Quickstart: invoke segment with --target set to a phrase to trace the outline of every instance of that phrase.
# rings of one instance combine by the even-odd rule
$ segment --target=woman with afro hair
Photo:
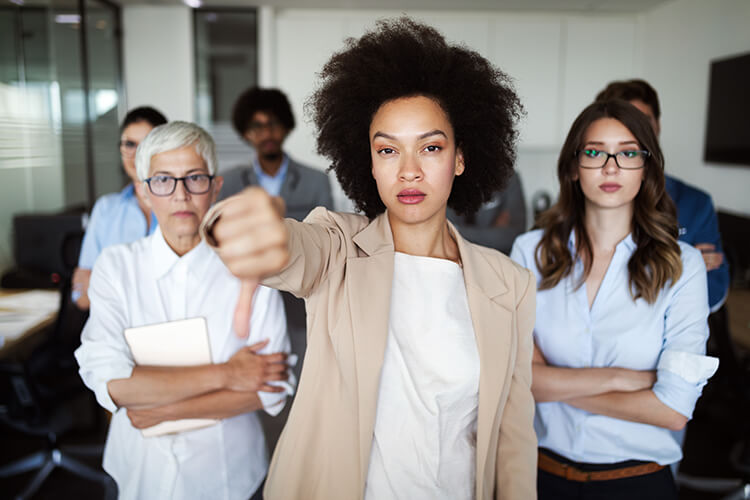
[[[445,217],[448,205],[461,214],[474,211],[504,185],[513,173],[515,126],[522,109],[507,76],[478,54],[464,47],[449,45],[436,30],[407,18],[379,22],[376,29],[348,42],[344,50],[333,55],[321,71],[321,83],[307,105],[318,130],[318,151],[332,160],[330,168],[362,214],[340,214],[317,208],[302,222],[283,218],[282,203],[253,187],[220,204],[205,219],[203,232],[232,272],[245,280],[246,298],[257,282],[304,297],[308,313],[308,348],[297,395],[273,457],[265,491],[266,499],[535,499],[536,440],[532,424],[534,405],[530,387],[535,288],[533,276],[501,253],[465,241]],[[250,300],[241,298],[235,317],[240,320],[249,313]]]

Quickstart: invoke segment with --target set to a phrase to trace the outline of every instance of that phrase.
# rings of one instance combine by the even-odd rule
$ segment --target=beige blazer
[[[264,492],[266,500],[318,499],[323,500],[354,500],[363,498],[371,450],[381,368],[387,336],[394,261],[394,245],[386,213],[369,222],[365,216],[335,213],[317,207],[302,224],[289,218],[285,221],[290,234],[290,264],[279,274],[263,284],[290,292],[306,299],[308,344],[298,392],[274,454]],[[534,401],[531,392],[532,329],[535,315],[535,283],[531,274],[497,251],[468,243],[450,226],[458,245],[480,360],[479,402],[476,443],[476,499],[536,499],[537,442],[533,427]]]

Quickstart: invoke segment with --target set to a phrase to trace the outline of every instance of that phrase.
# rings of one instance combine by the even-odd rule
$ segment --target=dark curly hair
[[[279,90],[274,88],[262,88],[255,86],[243,92],[234,104],[232,116],[232,122],[235,129],[240,136],[244,136],[249,126],[251,119],[256,112],[260,111],[274,115],[283,125],[290,132],[295,126],[295,119],[289,102],[285,94]]]
[[[461,46],[449,45],[437,30],[406,17],[378,21],[376,28],[357,39],[348,39],[344,50],[333,55],[322,69],[320,86],[305,105],[318,130],[317,151],[331,160],[330,170],[334,171],[344,191],[364,214],[371,219],[386,210],[371,172],[369,129],[373,116],[384,103],[401,97],[422,96],[434,99],[446,113],[454,130],[456,145],[462,150],[465,166],[464,174],[455,178],[448,205],[460,214],[473,213],[497,191],[503,189],[513,172],[517,134],[515,125],[523,110],[509,77],[476,52]]]

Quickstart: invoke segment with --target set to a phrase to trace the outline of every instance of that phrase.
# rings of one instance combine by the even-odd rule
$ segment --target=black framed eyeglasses
[[[577,159],[581,168],[590,169],[596,169],[603,168],[610,158],[614,158],[617,167],[624,170],[635,170],[643,168],[647,159],[651,154],[645,150],[625,150],[614,153],[610,153],[592,148],[587,148],[576,152]]]
[[[251,133],[256,134],[261,132],[266,129],[271,130],[269,131],[274,132],[282,129],[283,126],[282,122],[276,119],[271,119],[265,122],[259,121],[252,121],[248,126],[248,131]]]
[[[147,184],[152,194],[163,197],[168,196],[174,193],[178,181],[182,181],[187,191],[192,194],[205,194],[210,190],[212,181],[215,176],[206,174],[193,174],[182,177],[176,177],[165,175],[159,175],[153,176],[144,180]]]

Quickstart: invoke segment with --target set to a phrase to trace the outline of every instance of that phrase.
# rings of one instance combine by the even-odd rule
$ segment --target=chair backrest
[[[14,255],[17,267],[24,269],[59,275],[63,278],[70,278],[76,262],[83,231],[83,216],[79,214],[30,214],[26,215],[15,215],[13,220],[14,246]]]

